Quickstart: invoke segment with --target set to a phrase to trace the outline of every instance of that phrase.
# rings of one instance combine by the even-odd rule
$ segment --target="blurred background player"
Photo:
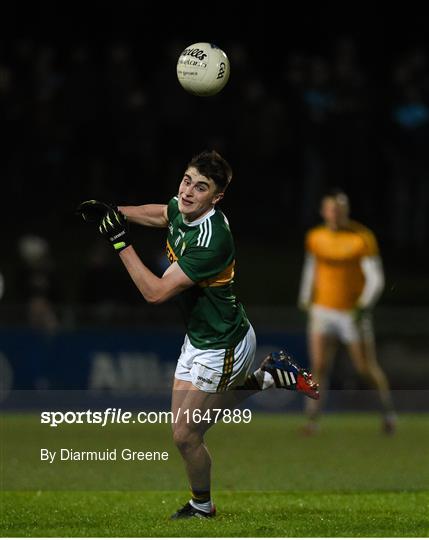
[[[30,327],[40,330],[48,334],[53,334],[58,330],[60,323],[56,310],[55,305],[59,295],[55,262],[50,245],[47,239],[37,235],[30,234],[19,237],[18,250],[20,257],[17,273],[21,285],[20,290],[20,295],[25,305],[27,321]]]
[[[326,395],[328,373],[339,342],[345,344],[355,369],[370,385],[378,390],[383,410],[382,428],[385,433],[394,433],[396,422],[388,381],[376,358],[375,343],[371,317],[371,311],[382,293],[384,286],[384,275],[376,239],[372,232],[362,225],[349,219],[349,203],[347,195],[336,189],[322,198],[321,213],[324,223],[310,230],[306,236],[306,253],[302,273],[299,297],[299,307],[309,313],[308,342],[312,373],[320,385],[322,395]],[[304,430],[308,435],[318,431],[321,401],[306,402],[306,413],[309,418]]]

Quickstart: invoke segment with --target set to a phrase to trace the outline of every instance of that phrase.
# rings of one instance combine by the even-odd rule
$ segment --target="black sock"
[[[198,504],[203,504],[209,502],[211,499],[211,495],[210,490],[205,491],[207,490],[202,491],[198,490],[193,490],[191,487],[191,494],[193,502],[197,503]]]
[[[241,386],[236,389],[251,390],[261,390],[261,386],[258,380],[253,373],[247,377],[242,386]]]

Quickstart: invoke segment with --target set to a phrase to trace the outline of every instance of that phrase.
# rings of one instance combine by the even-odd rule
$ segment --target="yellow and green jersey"
[[[200,349],[225,349],[235,347],[243,338],[250,326],[243,307],[234,294],[233,285],[235,258],[234,243],[227,219],[221,211],[215,208],[201,218],[191,223],[186,223],[178,209],[178,200],[176,196],[168,203],[168,220],[167,255],[171,264],[176,261],[185,274],[196,284],[177,296],[184,316],[188,336],[193,346]]]

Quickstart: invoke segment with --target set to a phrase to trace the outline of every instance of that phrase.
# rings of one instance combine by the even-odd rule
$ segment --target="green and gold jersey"
[[[227,219],[221,211],[215,208],[201,218],[191,223],[185,223],[178,207],[178,200],[176,196],[168,203],[168,221],[167,255],[171,264],[177,261],[178,265],[196,285],[179,294],[178,299],[184,316],[188,336],[193,346],[200,349],[219,349],[235,347],[244,337],[249,327],[249,323],[242,305],[236,298],[233,291],[233,283],[235,259],[234,243]]]

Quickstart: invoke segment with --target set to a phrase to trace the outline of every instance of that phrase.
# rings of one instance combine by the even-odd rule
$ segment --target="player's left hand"
[[[112,245],[116,252],[120,252],[131,244],[130,237],[129,239],[128,223],[127,219],[119,210],[112,208],[109,209],[101,220],[99,227],[99,231]]]
[[[104,202],[93,199],[80,203],[76,210],[76,214],[80,216],[86,222],[99,224],[104,215],[111,209],[116,209],[115,205],[111,205]]]
[[[298,302],[298,308],[300,311],[307,312],[310,310],[310,306],[311,306],[310,302],[300,302],[302,301]]]

